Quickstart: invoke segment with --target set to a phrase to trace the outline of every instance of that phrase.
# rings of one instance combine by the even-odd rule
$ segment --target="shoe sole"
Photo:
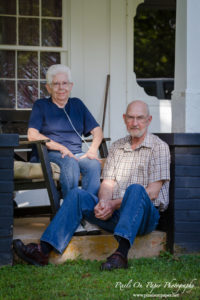
[[[94,235],[100,235],[101,233],[101,231],[97,230],[92,230],[94,231],[88,231],[80,232],[76,232],[75,231],[74,236],[79,236]]]
[[[29,258],[24,255],[23,252],[19,250],[16,246],[14,242],[13,243],[13,248],[15,252],[18,256],[20,258],[24,261],[25,261],[30,264],[32,265],[39,266],[45,266],[41,264],[40,264]]]
[[[89,231],[88,230],[87,235],[100,235],[101,233],[101,231],[99,230],[95,230],[91,231]]]
[[[74,236],[83,236],[87,235],[87,231],[82,231],[84,232],[76,232],[75,231]]]

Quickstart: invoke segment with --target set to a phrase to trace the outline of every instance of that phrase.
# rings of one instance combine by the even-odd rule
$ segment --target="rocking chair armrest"
[[[108,155],[108,149],[106,141],[110,141],[112,139],[110,138],[103,138],[101,143],[99,147],[99,151],[101,158],[106,158]],[[87,139],[84,141],[88,142],[92,142],[92,139]]]
[[[27,135],[19,135],[19,141],[21,145],[26,145],[26,144],[28,145],[40,143],[45,143],[50,141],[50,139],[46,138],[47,139],[37,140],[30,141],[29,142],[28,137]]]
[[[45,155],[41,153],[42,146],[43,147],[45,147],[47,152],[47,150],[46,143],[49,142],[49,139],[39,140],[33,141],[29,141],[27,140],[27,136],[19,136],[19,145],[14,149],[15,155],[15,157],[17,160],[28,161],[30,160],[33,148],[34,146],[36,150],[37,148],[37,152],[40,160],[43,159],[41,156]]]
[[[21,140],[19,141],[19,145],[31,145],[36,144],[34,145],[41,144],[45,144],[51,140],[49,139],[45,139],[43,140],[34,140],[36,141]]]

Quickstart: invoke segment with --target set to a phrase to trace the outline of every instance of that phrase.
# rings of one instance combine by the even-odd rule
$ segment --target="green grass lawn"
[[[22,264],[17,264],[12,267],[8,266],[0,268],[0,299],[6,300],[19,299],[25,300],[29,299],[33,299],[37,300],[44,299],[52,300],[57,299],[78,299],[82,300],[87,299],[95,300],[102,299],[182,299],[200,300],[200,255],[186,255],[176,258],[166,252],[157,258],[149,258],[133,259],[129,260],[129,268],[126,270],[116,270],[111,272],[105,271],[101,272],[99,269],[101,262],[97,261],[84,261],[82,260],[68,261],[64,264],[58,266],[54,265],[50,265],[43,267],[38,267]]]

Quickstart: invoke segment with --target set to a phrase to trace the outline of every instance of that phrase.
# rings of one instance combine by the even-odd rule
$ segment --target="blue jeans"
[[[114,211],[112,217],[105,221],[96,218],[94,214],[94,208],[98,202],[98,198],[86,191],[77,188],[70,191],[64,200],[62,205],[57,213],[43,234],[41,240],[49,243],[60,253],[62,253],[69,243],[83,216],[88,221],[101,227],[105,230],[114,233],[115,238],[118,240],[122,237],[127,239],[132,246],[136,235],[143,235],[149,233],[155,229],[158,223],[159,217],[159,213],[148,196],[145,190],[141,185],[133,184],[128,187],[124,196],[121,206],[119,210]]]
[[[99,162],[95,159],[90,159],[86,158],[77,160],[68,156],[62,157],[60,151],[49,151],[49,160],[59,165],[61,171],[60,178],[60,182],[62,191],[63,199],[67,196],[68,192],[72,189],[78,187],[79,178],[81,172],[82,176],[82,188],[92,194],[97,195],[99,189],[100,183],[100,179],[101,167]],[[76,153],[77,159],[85,153],[81,153],[77,154]]]

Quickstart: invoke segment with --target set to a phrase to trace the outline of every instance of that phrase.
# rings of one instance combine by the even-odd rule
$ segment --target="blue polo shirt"
[[[37,129],[40,133],[53,140],[65,146],[74,154],[82,152],[82,143],[81,139],[74,130],[69,121],[63,109],[58,107],[57,105],[53,103],[51,97],[49,98],[39,99],[34,103],[31,114],[28,127]],[[81,100],[77,98],[69,98],[67,103],[65,109],[71,120],[74,126],[80,135],[89,136],[92,129],[99,126],[99,125],[94,118],[90,112]]]

